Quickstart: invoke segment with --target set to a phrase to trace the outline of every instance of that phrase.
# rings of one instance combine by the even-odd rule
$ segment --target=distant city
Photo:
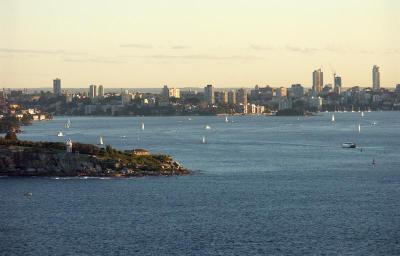
[[[318,69],[312,72],[312,88],[307,88],[301,84],[292,84],[289,88],[283,87],[274,88],[268,85],[262,86],[256,85],[252,88],[217,88],[209,83],[203,88],[176,88],[165,85],[157,89],[124,89],[106,88],[102,85],[89,85],[87,90],[77,89],[63,89],[61,78],[53,79],[53,91],[25,89],[4,89],[0,93],[0,103],[3,107],[3,114],[7,112],[7,105],[17,106],[15,113],[20,116],[26,113],[48,113],[52,115],[110,115],[114,116],[125,115],[216,115],[220,114],[265,115],[303,115],[310,114],[320,111],[337,111],[400,110],[400,83],[393,89],[382,88],[380,82],[380,68],[375,64],[372,68],[371,86],[362,88],[358,86],[342,88],[342,77],[334,72],[331,83],[324,84],[324,74],[322,70]]]

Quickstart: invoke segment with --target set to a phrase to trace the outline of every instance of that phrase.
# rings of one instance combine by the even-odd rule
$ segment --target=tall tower
[[[379,66],[375,65],[374,64],[372,71],[373,88],[373,91],[378,91],[380,88],[380,75]]]
[[[100,98],[104,98],[104,89],[103,85],[99,85],[98,90],[98,97]]]
[[[61,80],[58,78],[57,78],[53,80],[53,92],[55,95],[60,96],[62,94],[61,89]]]
[[[237,96],[238,100],[237,101],[240,105],[240,103],[246,106],[247,106],[248,101],[247,98],[247,90],[244,88],[242,88],[237,91]]]
[[[89,90],[89,96],[92,100],[93,99],[97,97],[97,86],[95,85],[90,85]]]
[[[323,73],[321,69],[320,69],[313,71],[313,91],[317,94],[321,93],[323,86]]]
[[[208,104],[211,105],[215,104],[214,89],[212,85],[207,85],[204,89],[204,100],[207,101]]]
[[[334,75],[334,92],[339,95],[341,93],[342,81],[341,77],[336,75],[336,72]]]

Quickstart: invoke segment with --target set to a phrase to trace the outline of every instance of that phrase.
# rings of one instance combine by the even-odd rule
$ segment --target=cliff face
[[[119,177],[141,176],[176,175],[182,175],[190,173],[170,158],[160,160],[152,156],[146,156],[144,162],[134,160],[127,162],[117,158],[102,158],[95,155],[72,153],[66,153],[61,150],[31,147],[0,145],[0,175],[15,176],[108,176]]]

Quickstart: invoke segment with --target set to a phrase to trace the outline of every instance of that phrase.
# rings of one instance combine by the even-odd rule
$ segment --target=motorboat
[[[356,148],[356,144],[352,142],[346,142],[342,143],[342,148]]]

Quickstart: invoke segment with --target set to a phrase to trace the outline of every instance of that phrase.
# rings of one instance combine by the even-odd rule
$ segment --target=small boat
[[[103,144],[103,140],[102,136],[100,136],[98,145],[103,145],[104,143]]]
[[[191,121],[192,119],[193,118],[188,118],[188,121]]]
[[[334,114],[332,114],[331,121],[334,122],[335,122],[335,118]]]
[[[34,194],[31,192],[27,192],[23,194],[25,195],[23,196],[30,197]]]
[[[141,130],[144,130],[144,122],[141,122]]]
[[[373,123],[372,121],[372,125],[375,125],[373,126],[377,125],[377,123],[375,120]]]
[[[64,135],[60,130],[57,135],[59,137],[63,137]]]
[[[206,124],[205,129],[210,130],[211,128],[208,124],[207,126]]]
[[[206,142],[205,136],[203,136],[202,139],[202,143],[205,144]]]
[[[342,148],[356,148],[356,144],[352,142],[346,142],[342,143]]]

